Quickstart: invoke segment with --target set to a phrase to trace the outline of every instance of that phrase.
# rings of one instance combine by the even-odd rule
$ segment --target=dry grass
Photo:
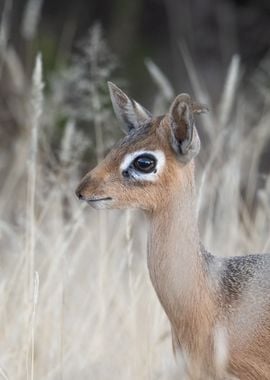
[[[74,140],[79,144],[75,124],[68,121],[62,140],[58,166],[50,169],[48,161],[40,151],[42,137],[46,132],[40,118],[42,107],[42,90],[41,61],[38,57],[33,76],[32,92],[29,96],[29,130],[14,143],[15,149],[6,153],[3,157],[5,161],[3,166],[7,169],[2,187],[1,198],[0,244],[1,248],[1,276],[0,293],[1,301],[0,378],[9,379],[62,379],[162,378],[175,369],[170,348],[168,324],[149,283],[144,255],[145,251],[145,225],[140,215],[128,212],[99,213],[84,207],[75,198],[74,190],[79,181],[78,162],[73,160]]]

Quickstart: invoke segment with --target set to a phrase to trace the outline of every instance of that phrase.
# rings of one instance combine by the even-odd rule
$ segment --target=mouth
[[[90,204],[101,201],[109,201],[113,199],[110,197],[105,197],[101,198],[91,198],[86,201]]]
[[[113,199],[110,197],[104,197],[100,198],[94,197],[96,198],[89,198],[87,201],[87,203],[91,206],[96,209],[103,209],[110,208],[113,203]]]

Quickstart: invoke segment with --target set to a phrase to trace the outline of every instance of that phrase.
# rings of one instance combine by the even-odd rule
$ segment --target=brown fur
[[[187,107],[189,112],[199,112],[203,109],[196,105],[191,106],[185,98],[185,103],[178,105],[179,114],[155,118],[131,132],[115,146],[103,162],[85,176],[77,190],[77,194],[85,200],[95,197],[108,197],[113,198],[105,207],[118,208],[137,207],[146,211],[150,225],[148,249],[148,266],[151,280],[160,301],[171,323],[174,351],[181,353],[186,360],[186,369],[189,379],[229,379],[235,376],[241,380],[262,379],[270,379],[270,256],[250,256],[239,258],[219,258],[208,254],[200,243],[196,214],[196,198],[193,160],[186,164],[179,162],[171,137],[171,118],[173,117],[177,128],[182,125],[181,112]],[[154,150],[162,150],[166,158],[166,167],[156,182],[136,182],[128,180],[122,176],[119,166],[125,155],[141,149]],[[185,140],[185,132],[181,129],[176,132]],[[221,337],[222,342],[217,341],[217,336]]]

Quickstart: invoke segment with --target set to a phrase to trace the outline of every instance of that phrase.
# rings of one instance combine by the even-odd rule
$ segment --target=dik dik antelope
[[[185,359],[187,378],[192,379],[220,379],[237,378],[243,380],[270,379],[270,255],[252,255],[236,257],[216,257],[206,251],[200,241],[197,223],[194,172],[194,160],[200,149],[200,142],[194,119],[194,115],[205,111],[205,107],[192,101],[189,95],[185,94],[178,95],[166,115],[155,117],[113,84],[109,82],[109,89],[114,110],[126,133],[125,137],[118,143],[101,163],[84,177],[76,191],[77,196],[97,209],[110,208],[139,208],[145,211],[150,223],[147,260],[151,280],[160,302],[170,320],[174,353],[180,352]]]

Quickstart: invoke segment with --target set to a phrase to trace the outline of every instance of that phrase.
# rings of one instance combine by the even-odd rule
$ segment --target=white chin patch
[[[112,208],[113,206],[113,201],[111,200],[102,200],[98,201],[93,201],[95,202],[88,201],[87,203],[91,206],[96,209],[103,209]]]
[[[129,174],[131,179],[140,181],[144,181],[155,182],[158,178],[165,166],[165,156],[163,152],[159,150],[140,150],[125,155],[123,160],[120,166],[120,172],[122,173],[126,170]],[[154,171],[150,173],[144,173],[139,171],[132,166],[132,163],[135,159],[144,154],[152,155],[156,160],[156,166]]]

